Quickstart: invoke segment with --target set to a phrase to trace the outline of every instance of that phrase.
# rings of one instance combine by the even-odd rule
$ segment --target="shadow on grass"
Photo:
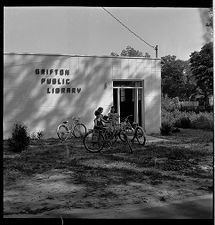
[[[44,141],[44,148],[40,149],[36,143],[33,144],[34,148],[33,147],[21,154],[19,158],[4,158],[4,172],[5,180],[14,181],[17,179],[16,174],[27,176],[43,173],[53,169],[59,169],[73,171],[75,172],[71,176],[71,182],[80,183],[86,183],[90,186],[94,187],[96,186],[101,187],[107,184],[113,183],[114,184],[122,183],[124,184],[131,181],[136,181],[141,182],[149,179],[154,182],[164,180],[183,180],[176,177],[162,174],[163,171],[177,171],[186,175],[194,177],[211,178],[211,175],[201,171],[197,173],[190,169],[198,163],[198,161],[206,157],[211,156],[212,152],[208,152],[204,151],[200,148],[194,149],[187,149],[187,148],[161,144],[158,143],[144,146],[145,147],[133,144],[134,154],[129,154],[125,146],[118,143],[111,149],[105,149],[101,152],[95,154],[87,152],[82,145],[82,140],[76,139],[71,139],[64,143],[61,142],[57,139],[49,139]],[[155,171],[155,159],[166,158],[165,163],[159,165],[159,171]],[[69,151],[69,159],[66,154],[66,144]],[[148,168],[148,171],[142,170]],[[95,163],[97,159],[98,164]]]

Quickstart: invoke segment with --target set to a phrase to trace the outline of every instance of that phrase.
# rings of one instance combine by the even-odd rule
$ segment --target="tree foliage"
[[[119,56],[117,53],[113,52],[112,51],[110,55],[113,56]]]
[[[143,53],[141,51],[137,50],[136,50],[130,46],[127,46],[126,49],[123,49],[120,55],[122,56],[126,56],[133,57],[131,56],[135,57],[133,56],[143,57]]]
[[[150,58],[151,57],[149,53],[145,52],[145,56],[146,58]]]
[[[206,43],[202,48],[200,52],[196,52],[191,53],[189,60],[185,61],[178,59],[177,60],[175,55],[168,55],[161,58],[161,82],[162,94],[163,96],[167,95],[168,97],[173,98],[178,97],[180,101],[194,100],[197,95],[203,96],[203,100],[208,104],[209,97],[213,94],[213,43]],[[144,56],[142,52],[131,47],[132,46],[128,46],[120,52],[120,56],[136,57],[150,57],[150,55],[146,52]],[[119,53],[113,52],[110,54],[113,56],[119,56]]]
[[[211,33],[213,33],[213,8],[210,8],[208,12],[208,23],[207,21],[206,26],[210,28],[211,29]]]
[[[195,88],[195,83],[191,76],[191,70],[190,72],[188,61],[183,61],[175,58],[177,57],[173,55],[167,55],[169,56],[161,57],[161,64],[162,92],[163,95],[166,95],[172,98],[177,97],[181,100],[188,100]]]
[[[142,54],[144,53],[140,52],[142,51],[136,50],[132,47],[131,46],[127,46],[126,48],[121,51],[120,56],[136,57],[145,57],[149,58],[151,57],[149,53],[145,52],[145,55]],[[119,56],[119,54],[115,52],[111,52],[111,56]]]
[[[206,107],[209,103],[209,99],[210,95],[213,95],[213,43],[211,42],[207,43],[202,47],[200,52],[194,51],[196,52],[191,53],[190,58],[190,66],[192,73],[193,76],[197,84],[199,92],[202,96]]]

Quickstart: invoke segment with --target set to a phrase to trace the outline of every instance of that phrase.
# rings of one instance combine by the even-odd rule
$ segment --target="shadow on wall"
[[[158,113],[160,105],[160,79],[152,69],[142,69],[137,73],[130,68],[125,62],[124,66],[118,65],[121,63],[119,59],[96,57],[49,56],[39,55],[20,55],[15,54],[5,56],[4,77],[4,112],[3,116],[4,132],[4,138],[8,138],[11,134],[12,125],[17,121],[23,122],[28,127],[30,132],[35,132],[41,130],[45,131],[46,137],[56,137],[56,131],[57,125],[66,119],[70,120],[72,116],[76,116],[80,117],[87,128],[92,128],[94,116],[94,111],[100,106],[105,107],[104,115],[113,103],[112,90],[112,66],[120,68],[120,74],[124,76],[128,79],[144,79],[145,105],[145,116],[146,132],[152,132],[159,129],[158,125],[160,120],[160,114]],[[70,79],[70,85],[62,84],[58,87],[63,88],[82,88],[79,93],[47,94],[47,88],[56,88],[59,86],[45,83],[41,84],[41,78],[58,78],[61,76],[53,75],[35,75],[35,68],[44,69],[54,69],[59,68],[68,69],[73,72],[67,77]],[[143,65],[147,65],[146,60]],[[156,130],[151,131],[151,127]],[[153,70],[156,70],[156,64]],[[155,93],[156,88],[159,90]]]
[[[112,79],[112,75],[111,71],[112,67],[112,59],[99,58],[99,60],[93,57],[78,58],[79,63],[81,59],[81,65],[74,71],[72,76],[69,77],[71,81],[72,87],[81,87],[81,92],[74,94],[70,93],[60,94],[47,94],[47,87],[56,88],[54,85],[41,85],[41,79],[44,75],[38,78],[35,74],[35,68],[65,68],[65,64],[64,61],[72,57],[58,56],[53,57],[47,56],[27,55],[19,56],[17,60],[16,60],[13,55],[9,55],[9,61],[5,59],[4,76],[4,114],[3,118],[4,126],[4,138],[8,138],[11,134],[12,127],[15,121],[23,122],[28,127],[30,132],[35,132],[39,130],[44,130],[47,137],[56,137],[56,126],[65,119],[70,119],[72,115],[80,116],[89,129],[94,118],[94,110],[101,105],[97,105],[104,101],[104,105],[109,106],[112,104],[112,99],[106,97],[108,91],[112,90],[111,83]],[[61,88],[68,88],[68,85],[61,85]],[[41,60],[37,60],[39,56]]]

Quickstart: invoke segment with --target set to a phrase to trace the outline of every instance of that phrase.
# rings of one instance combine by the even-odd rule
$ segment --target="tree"
[[[139,57],[143,57],[143,53],[141,51],[137,50],[136,50],[130,46],[127,46],[126,49],[123,49],[120,55],[123,56],[127,56],[131,57],[134,56],[132,57],[138,56]]]
[[[196,91],[197,85],[195,79],[193,78],[191,69],[189,64],[189,60],[185,61],[182,61],[184,66],[183,75],[182,77],[183,81],[183,86],[182,91],[181,100],[188,101],[192,100],[191,98]]]
[[[211,35],[213,32],[213,8],[210,8],[208,12],[208,22],[206,24],[207,27],[211,29]]]
[[[190,65],[192,73],[198,87],[199,93],[204,101],[205,108],[209,106],[209,97],[214,94],[213,93],[213,43],[212,42],[208,43],[207,43],[202,47],[200,52],[194,51],[196,52],[191,53],[190,58]]]
[[[110,55],[113,56],[119,56],[117,53],[113,52],[112,51]]]
[[[120,56],[136,57],[144,57],[150,58],[149,52],[148,54],[146,51],[145,56],[143,56],[143,53],[141,51],[137,50],[136,50],[132,47],[131,46],[127,46],[126,49],[123,49],[120,54]],[[111,52],[111,54],[109,55],[114,56],[119,56],[119,54],[115,52]]]
[[[177,97],[181,100],[188,100],[191,95],[195,89],[196,86],[194,81],[191,76],[191,71],[190,71],[188,62],[177,59],[176,60],[176,56],[175,56],[167,55],[169,56],[161,57],[161,79],[162,79],[161,83],[162,93],[163,95],[167,95],[172,98]]]
[[[146,58],[150,58],[151,57],[149,53],[145,52],[145,56]]]

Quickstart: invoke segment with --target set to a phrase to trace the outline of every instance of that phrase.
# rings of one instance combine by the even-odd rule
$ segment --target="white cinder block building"
[[[161,76],[160,59],[156,59],[139,57],[122,57],[100,56],[62,55],[28,54],[24,54],[4,53],[4,86],[3,119],[4,139],[8,138],[11,134],[12,127],[15,122],[23,122],[28,128],[29,132],[36,132],[40,130],[44,131],[46,137],[56,137],[56,126],[65,119],[69,119],[73,116],[79,116],[88,129],[93,127],[94,111],[99,107],[104,107],[104,116],[113,104],[122,118],[128,115],[133,115],[133,120],[145,128],[147,134],[159,132],[161,124]]]

